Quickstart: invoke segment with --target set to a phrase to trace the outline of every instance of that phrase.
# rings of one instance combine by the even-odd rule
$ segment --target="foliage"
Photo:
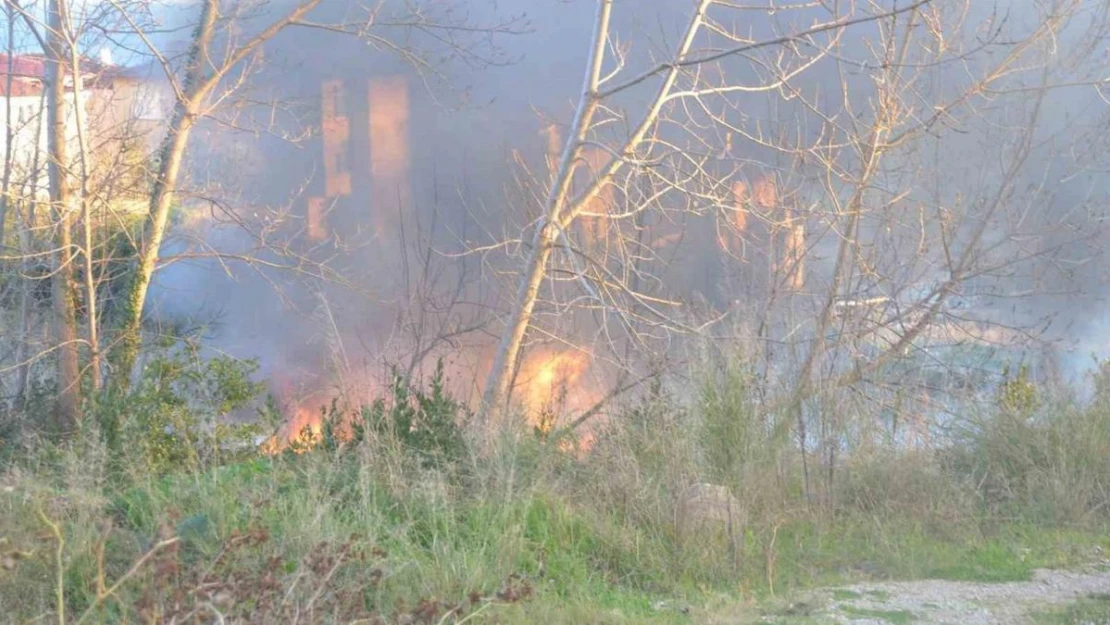
[[[1028,367],[1024,364],[1019,367],[1016,373],[1012,373],[1008,364],[1003,368],[1002,381],[999,387],[997,402],[999,409],[1020,418],[1027,418],[1033,415],[1040,406],[1040,401],[1037,385],[1031,380]]]
[[[108,449],[96,435],[39,446],[0,474],[0,557],[9,554],[0,576],[0,603],[26,619],[55,613],[59,578],[68,614],[92,613],[91,622],[112,623],[175,617],[181,622],[224,620],[288,620],[298,612],[303,623],[364,619],[385,624],[452,621],[519,623],[684,623],[690,619],[673,606],[700,606],[718,595],[732,602],[862,579],[921,577],[992,581],[1029,579],[1034,568],[1084,563],[1095,545],[1110,547],[1097,509],[1061,506],[1048,490],[1032,489],[1000,506],[975,470],[987,467],[1010,482],[1040,483],[1049,470],[1089,506],[1107,463],[1092,456],[1108,435],[1091,430],[1106,424],[1105,396],[1063,412],[1047,400],[1019,436],[992,448],[1005,411],[999,408],[981,419],[982,429],[943,454],[894,448],[844,457],[829,507],[811,507],[798,487],[798,459],[758,449],[776,442],[778,431],[729,426],[725,418],[754,414],[750,401],[702,380],[697,395],[687,401],[659,381],[592,432],[593,446],[574,455],[526,434],[505,438],[481,456],[469,456],[463,432],[469,414],[447,393],[441,366],[424,386],[395,376],[385,397],[344,418],[336,402],[327,412],[321,442],[308,453],[261,456],[250,450],[211,456],[220,447],[199,433],[171,440],[123,421],[120,447],[129,451],[126,480],[107,468]],[[254,396],[253,364],[220,359],[202,360],[180,346],[151,361],[131,393],[102,407],[165,427],[191,415],[199,423]],[[734,536],[706,532],[690,540],[676,529],[676,498],[690,483],[725,479],[743,504],[744,528]],[[1054,440],[1059,448],[1027,466],[1013,459]],[[124,582],[104,601],[96,580]],[[1044,515],[1045,501],[1057,507],[1055,515]],[[986,451],[985,465],[971,463]]]
[[[335,451],[348,442],[352,448],[366,443],[370,439],[394,441],[428,468],[443,468],[457,463],[465,457],[467,450],[462,428],[471,416],[466,407],[446,393],[443,363],[440,359],[426,389],[394,371],[386,396],[375,399],[370,405],[361,407],[348,424],[336,400],[322,412],[322,450]],[[304,451],[295,447],[292,451]]]
[[[1047,400],[1048,392],[1031,381],[1023,369],[1016,376],[1007,378],[1000,391],[997,410],[978,416],[957,432],[957,444],[947,451],[948,471],[976,484],[976,494],[991,512],[1052,524],[1063,522],[1097,524],[1104,522],[1110,514],[1110,398],[1109,369],[1104,366],[1093,374],[1094,397],[1088,402],[1081,403],[1069,397]]]
[[[264,385],[251,379],[258,369],[258,362],[240,360],[221,355],[205,359],[183,345],[167,345],[144,366],[137,382],[122,396],[117,392],[111,392],[95,407],[103,435],[114,453],[127,463],[157,474],[180,470],[194,470],[206,463],[230,460],[254,446],[256,438],[263,433],[263,423],[235,424],[224,422],[222,418],[254,401],[262,392]]]
[[[733,357],[717,363],[715,367],[702,375],[696,409],[699,428],[699,447],[708,469],[710,479],[734,486],[746,470],[772,462],[787,442],[784,436],[787,432],[772,417],[760,415],[755,398],[755,380],[746,359]]]
[[[1110,625],[1110,594],[1094,594],[1064,608],[1047,611],[1038,615],[1036,622],[1042,625]]]

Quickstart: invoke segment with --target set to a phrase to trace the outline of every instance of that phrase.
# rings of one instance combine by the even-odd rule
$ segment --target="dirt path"
[[[818,591],[779,613],[765,616],[762,622],[787,624],[896,625],[1021,625],[1031,623],[1031,614],[1056,605],[1066,604],[1091,595],[1110,593],[1110,567],[1103,566],[1082,572],[1037,570],[1032,581],[1004,583],[955,582],[947,581],[875,582]]]

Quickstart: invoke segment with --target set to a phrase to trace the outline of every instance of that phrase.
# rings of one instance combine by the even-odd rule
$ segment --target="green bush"
[[[182,346],[167,346],[145,365],[138,380],[123,394],[112,389],[96,406],[97,420],[117,466],[127,465],[137,471],[161,475],[172,471],[195,470],[205,464],[229,461],[254,452],[255,441],[264,431],[264,423],[232,424],[221,421],[227,414],[252,404],[261,394],[265,385],[251,379],[259,368],[256,361],[234,359],[223,355],[204,359]]]
[[[995,409],[970,421],[957,433],[957,445],[948,452],[947,468],[953,475],[962,476],[972,484],[988,512],[1045,523],[1101,523],[1110,519],[1110,364],[1104,362],[1093,375],[1094,396],[1089,402],[1081,403],[1071,397],[1053,398],[1021,372],[1004,380]]]
[[[445,389],[445,376],[443,364],[440,360],[426,388],[394,372],[386,395],[357,410],[349,419],[339,407],[338,400],[333,400],[330,406],[322,410],[322,430],[321,451],[335,451],[348,445],[354,449],[372,439],[380,442],[394,442],[400,445],[403,452],[416,458],[425,468],[445,468],[456,464],[466,456],[467,448],[463,429],[471,416],[465,405],[448,395]],[[290,451],[297,452],[306,451],[295,444]],[[296,440],[312,440],[306,436],[298,436]]]

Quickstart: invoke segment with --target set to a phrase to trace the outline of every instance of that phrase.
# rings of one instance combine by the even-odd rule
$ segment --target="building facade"
[[[73,75],[65,77],[65,90],[68,96],[64,109],[68,153],[73,162],[68,165],[74,169],[80,155],[79,128],[83,130],[88,148],[86,167],[92,177],[118,174],[124,161],[145,158],[159,141],[172,102],[166,102],[165,90],[152,73],[143,69],[116,66],[84,58],[80,63],[79,118],[73,105],[74,84]],[[46,61],[44,55],[30,54],[11,56],[0,54],[0,175],[7,184],[5,191],[14,199],[44,199],[49,191],[47,104],[45,89]]]

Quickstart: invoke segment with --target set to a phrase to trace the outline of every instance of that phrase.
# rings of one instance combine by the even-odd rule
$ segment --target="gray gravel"
[[[865,583],[820,591],[813,596],[814,603],[824,606],[810,614],[811,622],[824,622],[848,625],[889,625],[910,613],[913,624],[934,625],[1020,625],[1030,623],[1032,613],[1057,605],[1066,604],[1091,595],[1110,593],[1110,568],[1104,564],[1081,571],[1037,570],[1032,581],[1004,583],[959,582],[932,580],[905,582],[885,582]]]

